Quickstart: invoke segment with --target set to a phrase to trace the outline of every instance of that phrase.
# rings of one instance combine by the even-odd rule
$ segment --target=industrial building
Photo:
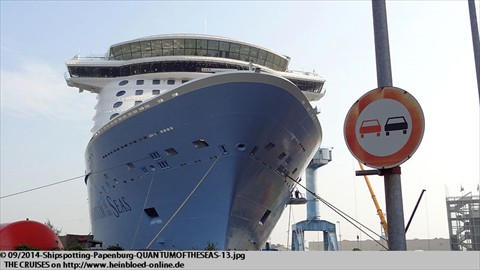
[[[453,250],[480,250],[480,195],[472,195],[470,192],[465,195],[460,197],[447,197],[446,200],[448,223],[449,227],[450,249]]]

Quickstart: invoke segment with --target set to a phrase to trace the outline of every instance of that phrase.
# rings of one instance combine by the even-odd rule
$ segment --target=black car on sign
[[[396,117],[392,117],[388,118],[384,127],[385,133],[386,131],[386,136],[389,136],[390,132],[391,131],[395,131],[402,130],[404,135],[405,134],[407,133],[408,125],[408,124],[405,119],[404,116],[398,116]]]

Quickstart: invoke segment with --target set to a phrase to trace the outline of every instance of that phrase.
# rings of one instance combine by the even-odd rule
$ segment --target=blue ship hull
[[[308,101],[297,87],[285,79],[276,76],[252,72],[233,72],[215,75],[189,82],[171,91],[125,113],[94,136],[87,147],[87,182],[93,233],[96,239],[103,241],[103,247],[118,245],[126,249],[184,250],[205,249],[208,245],[224,250],[259,250],[265,243],[288,202],[295,185],[294,180],[299,180],[321,142],[321,129],[315,113]]]

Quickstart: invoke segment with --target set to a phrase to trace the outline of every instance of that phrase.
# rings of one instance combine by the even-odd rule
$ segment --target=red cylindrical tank
[[[25,220],[11,223],[0,224],[0,250],[15,250],[17,246],[25,244],[32,248],[36,248],[42,250],[63,249],[63,246],[59,238],[49,227],[42,223],[35,221]]]

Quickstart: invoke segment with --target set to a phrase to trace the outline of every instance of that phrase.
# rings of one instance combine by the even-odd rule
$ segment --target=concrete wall
[[[442,251],[446,251],[450,250],[450,244],[449,239],[437,238],[433,239],[415,239],[407,240],[407,250],[413,251],[416,250],[423,250]],[[364,251],[384,251],[385,249],[379,244],[372,240],[356,241],[342,240],[339,244],[340,250],[345,251],[351,251],[357,248]],[[309,251],[323,251],[323,242],[309,242]],[[385,246],[388,244],[384,241],[382,244]]]

